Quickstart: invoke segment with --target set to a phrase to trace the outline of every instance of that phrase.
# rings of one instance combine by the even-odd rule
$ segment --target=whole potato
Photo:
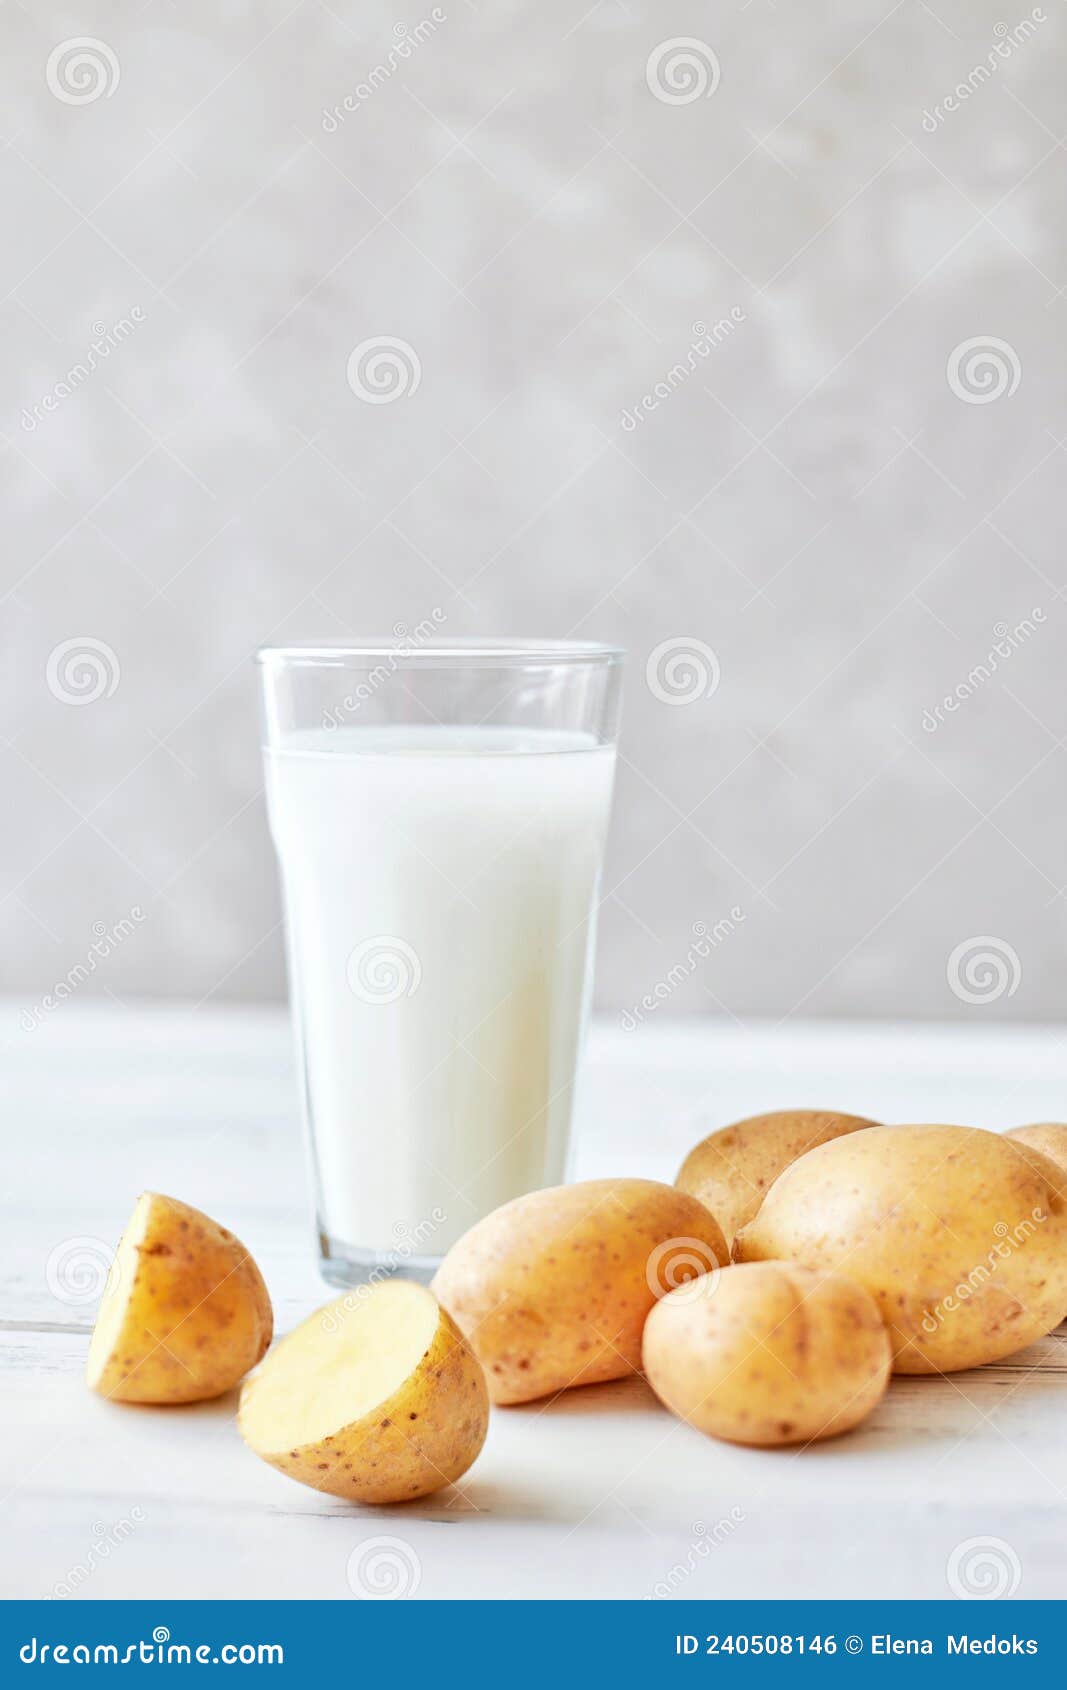
[[[642,1327],[655,1299],[674,1286],[730,1259],[718,1224],[701,1202],[658,1182],[637,1179],[608,1179],[546,1189],[513,1200],[476,1224],[448,1251],[431,1287],[471,1343],[484,1368],[492,1401],[517,1404],[574,1386],[615,1379],[640,1370]]]
[[[307,1486],[353,1501],[385,1505],[431,1493],[459,1478],[471,1465],[485,1442],[489,1405],[483,1373],[469,1345],[426,1287],[396,1278],[352,1291],[320,1309],[279,1342],[241,1391],[238,1427],[247,1445],[266,1462]]]
[[[648,1382],[668,1408],[707,1435],[739,1443],[764,1446],[816,1441],[848,1430],[868,1415],[885,1393],[890,1373],[891,1349],[885,1326],[873,1297],[844,1276],[819,1274],[795,1263],[767,1261],[714,1271],[666,1295],[652,1310],[645,1325],[643,1356]]]
[[[674,1183],[677,1188],[699,1198],[716,1216],[728,1242],[755,1215],[770,1185],[794,1161],[817,1145],[876,1124],[866,1118],[813,1110],[783,1110],[751,1117],[711,1133],[690,1151]]]
[[[791,1259],[819,1271],[841,1271],[864,1286],[876,1300],[888,1327],[897,1373],[951,1372],[1003,1358],[1053,1329],[1067,1310],[1067,1205],[1060,1193],[1061,1171],[1039,1152],[995,1133],[949,1125],[874,1127],[816,1148],[786,1170],[775,1183],[755,1218],[739,1233],[733,1249],[737,1262]]]

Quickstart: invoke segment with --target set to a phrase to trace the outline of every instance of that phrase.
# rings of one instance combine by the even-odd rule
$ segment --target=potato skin
[[[241,1241],[202,1212],[174,1198],[153,1193],[145,1234],[138,1248],[135,1274],[126,1318],[111,1355],[93,1388],[108,1399],[140,1403],[177,1404],[215,1398],[233,1387],[264,1356],[272,1338],[273,1316],[269,1295],[257,1265]]]
[[[1063,1176],[1067,1175],[1067,1124],[1050,1122],[1030,1124],[1009,1130],[1005,1136],[1019,1147],[1026,1146],[1042,1154],[1059,1167]],[[1063,1177],[1060,1184],[1061,1193],[1067,1188],[1067,1177]]]
[[[790,1262],[758,1262],[714,1272],[665,1296],[652,1310],[646,1323],[643,1348],[645,1371],[650,1385],[668,1408],[707,1435],[743,1444],[767,1446],[812,1442],[844,1432],[863,1420],[884,1396],[890,1373],[890,1342],[876,1303],[860,1286],[840,1275],[822,1275]]]
[[[704,1202],[718,1220],[729,1244],[738,1230],[754,1217],[770,1186],[790,1164],[815,1146],[877,1124],[863,1117],[813,1110],[787,1110],[752,1116],[709,1134],[689,1152],[675,1181],[676,1187]]]
[[[984,1130],[945,1125],[876,1127],[818,1147],[785,1171],[733,1246],[736,1262],[790,1259],[820,1271],[841,1271],[865,1286],[880,1306],[894,1352],[894,1371],[904,1373],[950,1372],[998,1360],[1054,1329],[1067,1309],[1067,1212],[1060,1170],[1038,1151]]]
[[[270,1465],[307,1486],[351,1501],[379,1505],[408,1500],[431,1493],[458,1479],[470,1468],[484,1444],[488,1428],[489,1402],[484,1375],[474,1353],[446,1311],[441,1310],[437,1330],[422,1360],[400,1389],[373,1411],[321,1440],[279,1453],[250,1448]],[[242,1389],[239,1427],[247,1440],[242,1414],[261,1380],[255,1374]]]
[[[453,1246],[438,1271],[431,1288],[469,1338],[484,1367],[493,1403],[518,1404],[575,1386],[616,1379],[641,1370],[641,1329],[658,1295],[729,1258],[718,1222],[697,1199],[658,1182],[633,1179],[591,1181],[541,1190],[513,1200],[479,1222]]]

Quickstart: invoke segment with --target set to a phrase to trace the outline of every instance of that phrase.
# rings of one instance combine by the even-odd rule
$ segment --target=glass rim
[[[399,665],[427,668],[461,667],[466,664],[507,668],[554,667],[560,665],[609,665],[621,663],[627,654],[624,647],[601,642],[564,639],[495,639],[478,637],[422,640],[416,645],[407,645],[402,634],[353,642],[341,640],[263,646],[256,651],[256,663],[330,667],[354,666],[388,656]]]

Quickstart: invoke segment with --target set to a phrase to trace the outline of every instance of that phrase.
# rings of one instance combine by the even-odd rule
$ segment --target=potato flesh
[[[153,1197],[148,1193],[140,1195],[130,1222],[121,1238],[100,1306],[90,1342],[87,1364],[87,1381],[91,1389],[96,1389],[112,1356],[120,1342],[137,1277],[138,1254],[148,1229]]]
[[[405,1281],[385,1282],[365,1297],[353,1292],[347,1308],[344,1299],[302,1324],[277,1348],[259,1372],[242,1409],[242,1424],[249,1442],[266,1454],[317,1441],[366,1415],[393,1396],[417,1367],[432,1342],[439,1320],[438,1304],[425,1288]],[[299,1378],[300,1394],[295,1396],[288,1382]]]
[[[313,1315],[283,1341],[243,1387],[239,1416],[240,1433],[255,1454],[287,1476],[314,1489],[360,1503],[382,1505],[427,1495],[461,1478],[477,1457],[488,1430],[489,1402],[483,1370],[455,1323],[423,1286],[392,1281],[342,1296]]]

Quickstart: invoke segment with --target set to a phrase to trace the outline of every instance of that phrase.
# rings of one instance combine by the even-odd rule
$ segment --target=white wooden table
[[[1067,1585],[1067,1344],[1063,1331],[1004,1363],[951,1380],[896,1379],[884,1404],[858,1433],[799,1453],[749,1451],[709,1441],[674,1420],[638,1381],[570,1392],[551,1405],[495,1411],[487,1447],[458,1492],[387,1510],[359,1509],[297,1486],[246,1453],[234,1425],[235,1398],[173,1411],[109,1404],[88,1394],[81,1378],[94,1304],[54,1295],[56,1265],[113,1245],[141,1188],[162,1189],[202,1207],[238,1233],[261,1262],[282,1332],[327,1296],[314,1261],[286,1019],[277,1011],[91,1008],[70,1001],[33,1031],[22,1030],[18,1004],[0,1008],[4,1157],[0,1418],[0,1596],[350,1597],[349,1558],[368,1540],[385,1536],[422,1596],[951,1596],[945,1567],[963,1540],[994,1537],[1020,1597],[1062,1596]],[[751,1112],[790,1104],[831,1107],[891,1120],[940,1120],[995,1127],[1067,1116],[1067,1036],[1055,1029],[997,1030],[975,1009],[973,1024],[946,1029],[811,1025],[772,1029],[655,1021],[633,1033],[600,1025],[592,1037],[581,1109],[578,1178],[614,1173],[671,1179],[685,1150],[705,1130]]]

